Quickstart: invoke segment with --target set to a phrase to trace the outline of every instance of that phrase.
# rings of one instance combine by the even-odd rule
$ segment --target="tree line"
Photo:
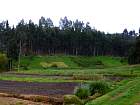
[[[140,64],[140,36],[136,38],[136,42],[132,48],[131,47],[130,52],[128,58],[128,63],[131,64]]]
[[[59,23],[59,27],[54,26],[54,25],[53,21],[49,18],[41,17],[38,22],[38,24],[36,24],[31,20],[28,21],[30,22],[25,22],[23,18],[15,27],[10,27],[9,24],[8,20],[0,22],[0,51],[6,53],[8,57],[13,59],[17,59],[20,50],[21,48],[21,54],[24,55],[37,55],[42,54],[49,55],[60,54],[71,55],[98,56],[102,56],[106,55],[117,56],[123,56],[128,57],[130,48],[134,45],[137,35],[134,30],[129,32],[128,32],[126,28],[122,33],[116,33],[112,34],[103,32],[91,27],[89,22],[85,23],[83,21],[79,21],[78,19],[74,21],[70,20],[66,17],[60,19]]]

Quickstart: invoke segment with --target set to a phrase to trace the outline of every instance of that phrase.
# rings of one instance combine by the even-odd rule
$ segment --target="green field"
[[[86,57],[80,56],[64,56],[58,55],[60,56],[36,56],[26,57],[22,57],[21,62],[21,64],[20,71],[16,71],[19,73],[35,73],[39,74],[56,75],[73,75],[82,74],[80,75],[98,74],[111,75],[109,74],[116,75],[129,75],[131,71],[132,72],[131,68],[135,70],[136,71],[132,73],[134,74],[132,75],[136,74],[135,72],[137,72],[137,65],[136,67],[132,67],[127,65],[127,61],[126,60],[119,57],[104,56],[92,57],[84,56]],[[67,68],[65,68],[49,67],[44,69],[44,68],[41,64],[42,62],[49,63],[58,62],[62,62],[67,65]]]
[[[138,104],[139,105],[140,103],[140,98],[139,100],[140,94],[140,78],[136,78],[134,79],[126,80],[122,81],[122,86],[120,86],[116,89],[108,93],[107,94],[100,97],[86,104],[87,105],[134,105]]]
[[[37,74],[41,74],[54,75],[88,75],[101,74],[107,76],[105,75],[114,76],[120,76],[129,77],[133,77],[140,76],[140,65],[132,65],[134,66],[124,65],[126,66],[114,67],[110,68],[98,69],[80,68],[82,69],[56,69],[52,68],[43,70],[45,69],[35,69],[23,70],[23,69],[19,71],[16,71],[16,73],[22,73],[35,74],[33,73]]]
[[[39,64],[43,62],[47,63],[56,62],[61,62],[65,63],[68,67],[68,68],[72,69],[73,68],[107,68],[112,67],[121,66],[125,64],[127,64],[125,60],[123,60],[119,57],[103,56],[94,57],[86,56],[65,56],[58,55],[54,56],[32,56],[22,57],[21,62],[21,66],[23,67],[27,67],[29,69],[43,69],[43,67]]]
[[[126,60],[124,58],[116,57],[105,56],[93,57],[70,56],[62,56],[59,55],[55,56],[40,56],[22,57],[21,62],[21,66],[19,71],[15,70],[16,71],[9,72],[9,74],[1,74],[0,76],[0,80],[22,81],[31,82],[58,82],[56,83],[65,82],[73,82],[86,83],[90,83],[93,81],[102,80],[110,83],[112,89],[113,90],[108,93],[91,101],[90,101],[85,105],[136,105],[140,103],[140,98],[139,100],[140,94],[140,65],[128,65]],[[66,64],[67,66],[66,68],[54,66],[46,68],[42,67],[41,62],[49,63],[56,62],[54,63],[60,62]],[[27,74],[30,76],[18,76],[18,74]],[[118,80],[114,79],[117,78],[122,78]],[[34,77],[31,76],[34,75],[38,75]],[[41,77],[45,75],[47,76],[45,77]]]

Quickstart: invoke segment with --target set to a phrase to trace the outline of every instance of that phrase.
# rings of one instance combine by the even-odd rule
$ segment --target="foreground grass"
[[[140,98],[139,100],[140,94],[140,78],[134,78],[136,79],[131,79],[122,81],[122,82],[120,83],[124,85],[118,87],[118,88],[111,92],[107,94],[92,101],[86,104],[87,105],[135,105],[135,104],[140,102]]]

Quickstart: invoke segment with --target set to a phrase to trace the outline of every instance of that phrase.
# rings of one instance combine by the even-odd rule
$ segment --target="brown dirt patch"
[[[18,105],[21,105],[21,103],[25,103],[26,105],[27,101],[29,103],[34,102],[35,104],[36,105],[37,104],[38,105],[42,104],[40,105],[62,105],[63,103],[63,97],[62,96],[60,97],[49,96],[35,95],[31,95],[17,94],[12,94],[4,93],[0,93],[0,98],[2,99],[6,99],[2,101],[2,103],[3,103],[7,105],[8,104],[9,105],[10,104],[11,105],[10,103],[12,103],[12,105],[14,104],[18,103]],[[7,98],[7,102],[5,102],[6,100]],[[1,102],[1,99],[0,101]],[[38,103],[39,102],[41,103]]]
[[[8,97],[0,97],[0,105],[50,105],[52,104],[48,104],[36,102],[29,101],[20,99]]]

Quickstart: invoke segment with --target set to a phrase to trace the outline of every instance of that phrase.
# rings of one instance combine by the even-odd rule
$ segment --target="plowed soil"
[[[10,81],[6,81],[0,80],[0,92],[3,93],[21,94],[28,94],[43,95],[58,95],[73,94],[74,88],[79,85],[77,84],[79,83],[42,83],[24,82]]]

